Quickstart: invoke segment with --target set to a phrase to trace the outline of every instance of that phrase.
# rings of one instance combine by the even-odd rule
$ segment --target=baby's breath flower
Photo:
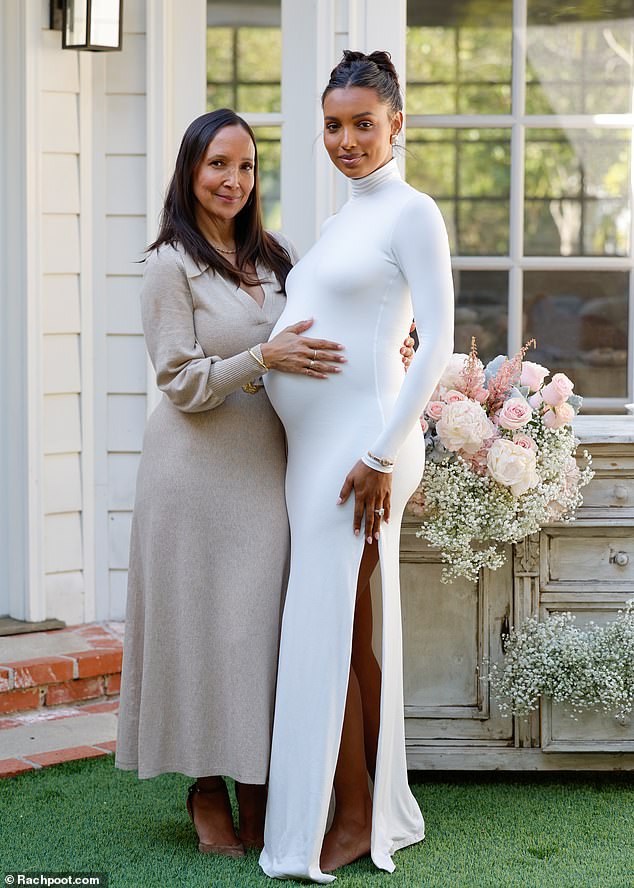
[[[548,697],[556,703],[563,704],[573,717],[582,711],[592,710],[604,712],[624,720],[634,708],[634,599],[628,601],[624,610],[619,611],[615,620],[603,625],[591,623],[584,629],[575,626],[575,617],[569,612],[551,614],[541,623],[531,616],[505,638],[506,648],[503,663],[491,665],[488,678],[503,715],[524,715],[538,707],[540,697]]]

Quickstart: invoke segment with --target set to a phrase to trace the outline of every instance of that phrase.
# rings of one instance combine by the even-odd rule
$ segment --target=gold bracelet
[[[369,451],[367,452],[368,457],[376,462],[383,467],[394,467],[394,461],[384,458],[379,457],[373,454]]]
[[[251,356],[267,373],[271,369],[266,364],[263,359],[261,359],[255,354],[253,350],[256,347],[248,348],[248,352]]]

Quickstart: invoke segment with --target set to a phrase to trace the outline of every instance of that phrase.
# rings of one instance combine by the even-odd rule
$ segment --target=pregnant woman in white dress
[[[453,291],[446,230],[434,201],[402,181],[391,148],[402,124],[402,102],[396,73],[387,53],[347,53],[333,72],[323,97],[325,146],[334,164],[352,181],[352,198],[325,226],[318,241],[287,277],[287,305],[272,333],[302,318],[315,317],[313,335],[347,343],[345,371],[325,382],[272,372],[265,377],[266,392],[284,425],[288,439],[287,502],[291,531],[291,570],[283,621],[262,868],[268,876],[306,878],[325,883],[335,878],[325,873],[370,852],[377,868],[393,871],[392,852],[424,838],[424,820],[408,785],[404,741],[401,622],[399,591],[399,539],[402,513],[424,470],[424,441],[419,419],[453,349]],[[375,563],[379,550],[382,588],[382,633],[380,673],[370,646],[371,624],[357,595]],[[421,343],[405,378],[397,357],[402,330],[414,315]],[[330,831],[325,835],[333,787],[336,805]],[[368,773],[373,779],[373,793],[368,790]]]

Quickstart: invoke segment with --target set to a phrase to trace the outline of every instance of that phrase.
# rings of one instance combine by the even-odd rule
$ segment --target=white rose
[[[499,483],[510,488],[513,495],[519,497],[538,484],[539,480],[536,469],[536,455],[532,450],[527,449],[504,438],[499,438],[493,442],[487,457],[487,467],[492,477]]]
[[[475,454],[482,446],[485,440],[495,434],[495,428],[487,416],[481,405],[474,401],[467,399],[454,401],[445,406],[441,417],[436,424],[436,431],[443,445],[450,451],[460,451],[466,454]]]
[[[444,393],[446,391],[455,389],[460,390],[463,383],[463,379],[462,374],[465,367],[465,362],[468,356],[461,353],[454,353],[447,364],[438,383],[437,388]]]

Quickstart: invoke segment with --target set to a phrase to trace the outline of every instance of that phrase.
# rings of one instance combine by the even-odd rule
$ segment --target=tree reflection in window
[[[439,204],[449,231],[452,251],[461,255],[507,255],[509,248],[510,131],[511,130],[481,129],[448,129],[410,127],[407,132],[407,179],[414,187],[431,194]]]
[[[503,114],[511,111],[511,72],[512,0],[475,0],[469,3],[462,0],[409,0],[407,7],[407,108],[409,114]]]
[[[598,256],[610,255],[627,256],[629,251],[630,213],[629,192],[631,137],[627,130],[602,129],[527,130],[525,160],[525,251],[527,255]]]

